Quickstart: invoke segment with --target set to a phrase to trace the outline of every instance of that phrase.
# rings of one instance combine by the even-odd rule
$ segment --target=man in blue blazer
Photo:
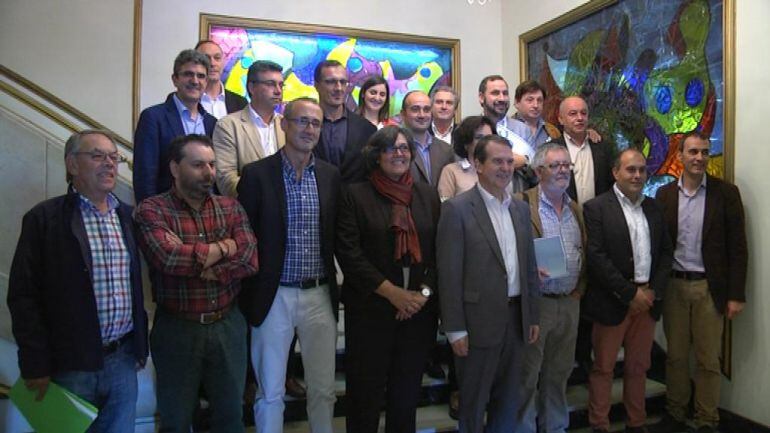
[[[178,136],[192,134],[204,134],[211,137],[217,119],[206,112],[200,103],[206,84],[210,62],[205,54],[189,49],[179,53],[174,62],[172,80],[177,91],[168,95],[165,102],[145,109],[141,114],[134,135],[134,158],[133,181],[135,200],[137,204],[145,198],[164,192],[171,187],[172,180],[168,162],[168,148],[170,141]]]

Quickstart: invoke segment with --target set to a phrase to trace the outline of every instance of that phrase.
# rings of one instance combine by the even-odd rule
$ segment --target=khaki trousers
[[[719,358],[720,354],[723,328],[723,316],[716,310],[706,279],[691,281],[671,277],[664,300],[663,313],[663,324],[667,342],[666,383],[667,381],[667,410],[671,416],[679,420],[685,420],[691,393],[689,363],[691,346],[694,351],[696,362],[695,374],[694,419],[696,426],[707,425],[717,426],[719,420],[718,409],[721,378]]]

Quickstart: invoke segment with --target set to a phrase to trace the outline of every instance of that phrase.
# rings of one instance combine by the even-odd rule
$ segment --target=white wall
[[[45,0],[1,0],[0,5],[0,62],[126,138],[131,137],[131,85],[133,30],[133,2],[122,0],[75,0],[67,1]]]
[[[461,43],[462,110],[465,115],[478,113],[480,109],[476,98],[478,84],[483,76],[503,71],[500,56],[502,42],[500,12],[502,1],[489,2],[484,6],[470,5],[464,0],[377,0],[323,1],[313,0],[269,1],[237,0],[222,2],[196,0],[144,1],[141,107],[145,107],[162,101],[172,88],[170,77],[174,58],[181,49],[194,45],[199,33],[199,12],[264,19],[348,27],[460,39]]]
[[[766,54],[770,49],[770,29],[767,25],[767,19],[770,15],[770,2],[763,0],[738,0],[736,14],[736,70],[736,112],[735,181],[741,190],[747,217],[750,255],[746,310],[733,324],[733,381],[724,380],[721,407],[765,425],[770,425],[770,413],[767,409],[770,395],[770,321],[770,295],[766,287],[770,277],[770,231],[761,229],[770,216],[770,202],[767,198],[770,187],[766,170],[770,165],[770,152],[767,147],[766,110],[768,95],[767,78],[770,74],[770,59]],[[578,0],[518,0],[503,3],[502,13],[503,27],[503,64],[505,75],[511,83],[519,83],[518,36],[586,2]]]

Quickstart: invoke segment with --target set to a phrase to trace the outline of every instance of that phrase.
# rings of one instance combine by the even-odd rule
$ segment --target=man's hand
[[[541,282],[546,280],[548,279],[550,275],[547,269],[538,267],[538,274],[541,281]]]
[[[728,320],[732,320],[740,313],[741,313],[745,306],[745,302],[736,301],[732,300],[728,300],[726,311],[725,313],[728,319]]]
[[[601,136],[596,130],[590,128],[586,130],[587,136],[589,140],[595,143],[598,143],[602,141],[602,137]]]
[[[576,300],[580,300],[582,296],[581,292],[579,290],[575,289],[569,294],[572,298]]]
[[[647,285],[639,286],[634,297],[629,304],[629,310],[632,316],[644,312],[648,311],[652,306],[652,301],[649,297],[646,291],[645,287],[650,287]]]
[[[532,325],[529,327],[528,344],[533,344],[538,340],[539,336],[539,325]]]
[[[467,335],[451,343],[452,349],[454,354],[459,357],[466,357],[468,354],[468,337]]]
[[[36,390],[37,394],[35,400],[38,401],[42,401],[47,391],[48,386],[50,382],[50,376],[46,376],[41,378],[29,379],[25,379],[25,385],[28,390]]]
[[[237,250],[237,246],[236,242],[232,239],[228,238],[221,241],[220,242],[224,244],[225,244],[225,251],[223,251],[223,254],[225,258],[227,258],[231,257],[235,254]]]
[[[200,277],[205,280],[214,281],[219,280],[211,267],[205,269],[201,272]]]

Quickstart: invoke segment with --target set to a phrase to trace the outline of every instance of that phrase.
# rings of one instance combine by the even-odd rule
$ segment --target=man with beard
[[[345,103],[348,93],[349,82],[347,71],[343,65],[335,60],[324,60],[317,65],[314,72],[314,85],[319,95],[319,104],[323,112],[323,125],[318,143],[314,150],[314,154],[320,159],[330,163],[339,169],[343,183],[359,182],[365,180],[365,173],[362,154],[362,149],[370,136],[376,132],[377,128],[367,120],[346,108]]]
[[[533,433],[538,431],[550,433],[565,432],[569,424],[569,412],[566,396],[567,381],[572,371],[574,349],[577,334],[581,294],[585,289],[583,275],[585,232],[580,206],[565,193],[570,181],[571,162],[568,151],[556,143],[547,143],[538,148],[532,163],[539,179],[539,185],[518,196],[529,204],[532,227],[536,238],[558,237],[566,257],[567,273],[562,276],[548,275],[547,270],[541,275],[544,279],[539,300],[540,320],[540,337],[536,343],[525,347],[519,399],[523,404],[518,413],[520,427],[516,432]]]
[[[450,145],[430,134],[432,106],[430,98],[423,91],[410,91],[405,95],[402,105],[402,119],[404,127],[412,133],[415,141],[415,151],[417,155],[413,158],[411,170],[414,181],[425,182],[437,187],[439,177],[444,166],[454,161],[455,155]]]
[[[198,401],[198,390],[202,384],[211,405],[211,431],[242,432],[242,400],[246,369],[246,322],[236,304],[241,279],[257,272],[257,244],[244,210],[235,199],[211,194],[215,172],[214,152],[210,138],[193,134],[173,140],[169,147],[169,169],[174,179],[174,185],[170,190],[147,199],[138,206],[135,217],[140,229],[139,241],[145,257],[150,265],[153,297],[158,305],[150,341],[151,351],[157,374],[157,399],[160,418],[160,431],[189,432],[193,410]]]
[[[197,43],[194,49],[208,56],[210,63],[210,67],[206,87],[201,99],[201,104],[207,112],[219,120],[228,114],[242,110],[248,103],[245,98],[225,88],[221,80],[222,69],[224,65],[224,57],[222,49],[217,43],[212,40],[202,40]]]
[[[531,159],[534,155],[534,149],[523,138],[511,130],[511,121],[506,115],[510,105],[510,100],[507,82],[500,75],[491,75],[484,78],[479,85],[479,101],[483,110],[482,114],[495,122],[496,126],[496,133],[507,140],[511,146],[514,159],[514,173],[511,182],[511,188],[513,192],[520,192],[533,186],[537,183],[536,175],[529,165]]]
[[[432,107],[432,121],[429,133],[433,136],[451,145],[452,143],[452,133],[455,128],[454,118],[457,107],[457,94],[453,88],[448,86],[438,86],[432,90],[430,94]]]
[[[237,113],[230,114],[218,121],[212,138],[216,155],[216,175],[218,188],[221,193],[232,197],[236,197],[236,189],[243,167],[251,162],[265,158],[273,154],[284,145],[284,133],[281,127],[281,114],[275,112],[276,107],[282,103],[284,81],[281,66],[269,60],[258,60],[250,65],[247,74],[247,86],[251,99],[250,104]]]
[[[206,112],[200,102],[207,78],[210,65],[208,56],[189,48],[179,53],[174,62],[172,81],[177,91],[168,95],[165,102],[145,109],[140,115],[134,135],[134,154],[133,183],[135,200],[137,204],[146,198],[170,189],[172,182],[171,174],[167,163],[169,159],[169,143],[176,137],[189,134],[204,134],[211,137],[217,119]]]

